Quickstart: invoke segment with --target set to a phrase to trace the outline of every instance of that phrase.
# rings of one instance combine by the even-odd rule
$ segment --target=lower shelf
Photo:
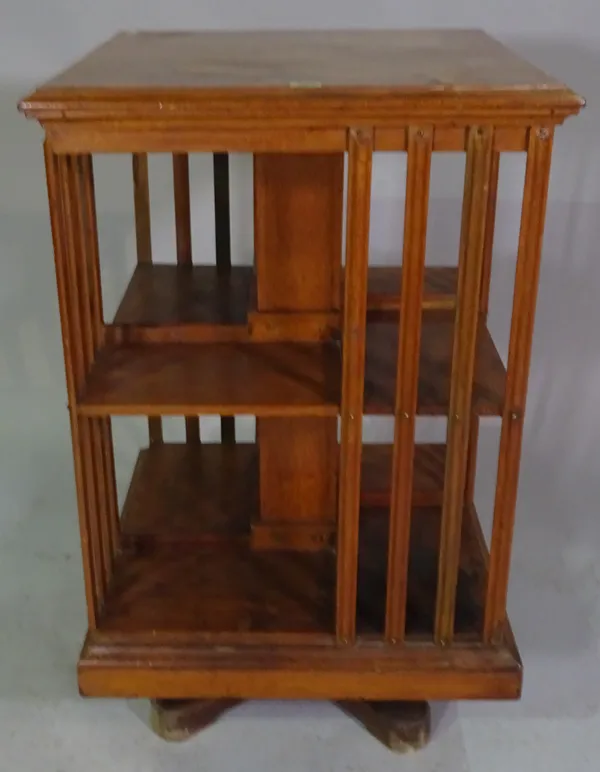
[[[245,633],[263,640],[272,635],[274,641],[333,636],[335,627],[335,594],[336,556],[332,549],[308,553],[252,549],[248,540],[207,544],[185,539],[181,521],[178,542],[130,543],[119,556],[99,625],[100,631],[151,637],[155,641],[174,635],[218,635],[235,637]],[[411,532],[407,611],[407,635],[420,639],[433,636],[440,522],[440,508],[414,508]],[[357,629],[359,635],[381,637],[384,627],[386,583],[388,509],[365,509],[360,530]],[[466,510],[462,540],[455,629],[458,637],[475,641],[481,629],[486,562],[476,535],[476,514]]]
[[[257,510],[257,452],[254,445],[166,445],[155,445],[140,454],[122,516],[122,543],[97,629],[88,634],[79,663],[79,683],[82,694],[121,697],[188,698],[463,699],[519,697],[522,667],[508,625],[504,641],[487,648],[479,643],[488,554],[475,509],[464,509],[454,643],[446,647],[432,645],[437,575],[437,564],[445,445],[417,446],[414,497],[422,503],[413,509],[408,583],[407,638],[402,646],[383,643],[386,582],[390,447],[365,445],[363,456],[363,487],[359,545],[356,646],[338,647],[335,636],[336,556],[333,548],[307,553],[252,550],[249,537],[250,523]]]
[[[281,640],[281,635],[331,639],[335,628],[336,558],[333,547],[310,553],[253,549],[250,542],[250,525],[259,512],[258,477],[258,453],[256,445],[186,445],[156,444],[140,453],[121,518],[122,545],[100,621],[100,630],[131,635],[213,635],[234,636],[245,633]],[[441,505],[445,454],[445,445],[420,445],[416,448],[408,591],[407,633],[417,636],[433,636]],[[381,636],[384,628],[391,446],[365,445],[363,451],[362,516],[360,532],[357,624],[359,635]],[[482,596],[485,579],[485,545],[476,538],[477,517],[470,509],[465,516],[458,591],[456,633],[475,639],[482,623]]]

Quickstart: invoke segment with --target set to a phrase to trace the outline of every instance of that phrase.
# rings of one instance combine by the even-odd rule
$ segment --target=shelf
[[[332,416],[338,413],[340,383],[340,357],[336,344],[224,344],[161,344],[127,344],[109,347],[101,351],[91,371],[79,401],[79,410],[82,415],[126,415],[253,414],[259,416]]]
[[[417,412],[422,415],[446,415],[449,403],[454,323],[454,312],[428,311],[423,314]],[[394,322],[372,322],[367,327],[367,345],[364,402],[366,414],[393,414],[395,402],[396,364],[398,345],[398,325]],[[506,376],[505,368],[488,330],[482,320],[478,333],[472,403],[474,412],[481,415],[502,415]]]
[[[140,452],[123,509],[121,527],[124,540],[128,545],[191,542],[205,544],[242,541],[249,535],[251,522],[259,511],[258,472],[258,447],[253,444],[208,444],[194,445],[157,443]],[[422,444],[415,447],[413,503],[417,506],[433,506],[441,504],[444,475],[445,444]],[[366,507],[384,506],[389,503],[392,451],[392,445],[363,445],[361,504]]]
[[[199,326],[212,335],[227,336],[227,340],[243,340],[248,338],[247,321],[255,279],[252,267],[234,266],[229,276],[218,276],[214,266],[182,266],[166,264],[141,264],[136,267],[116,314],[113,323],[117,327],[146,329],[148,335],[161,335],[160,328],[176,328],[179,335],[192,334],[191,326]],[[373,311],[391,311],[399,309],[402,268],[397,267],[375,266],[369,268],[368,285],[368,308]],[[457,268],[432,266],[425,269],[424,308],[454,309],[457,281]],[[173,340],[175,332],[164,331],[162,339]],[[203,332],[196,330],[196,337]]]
[[[260,416],[329,416],[338,415],[341,371],[339,350],[335,343],[310,344],[288,343],[227,343],[201,344],[160,343],[156,344],[125,344],[109,347],[100,353],[78,403],[82,415],[134,414],[157,415],[205,414],[254,414]],[[446,415],[449,403],[453,334],[453,312],[426,311],[423,319],[417,412],[422,415]],[[394,410],[398,329],[395,322],[373,322],[368,325],[364,405],[367,414],[393,414]],[[478,335],[472,409],[479,415],[502,415],[506,375],[504,366],[487,328],[481,323]]]
[[[407,636],[433,636],[437,586],[441,513],[441,507],[420,507],[412,510],[407,591]],[[359,547],[357,610],[357,627],[359,631],[381,633],[384,628],[385,615],[389,513],[387,508],[361,512]],[[474,639],[481,634],[487,577],[487,548],[481,534],[481,528],[475,508],[471,506],[464,509],[461,536],[460,561],[457,585],[455,628],[456,635]]]
[[[163,636],[225,635],[232,634],[331,636],[334,631],[336,557],[333,550],[303,553],[286,551],[252,551],[247,540],[203,545],[182,540],[175,545],[167,543],[143,544],[124,548],[117,559],[114,574],[99,623],[99,632],[149,637],[158,644]],[[408,594],[407,634],[416,636],[431,635],[433,631],[440,521],[440,508],[414,508],[412,518]],[[360,530],[357,629],[360,635],[382,635],[384,622],[388,516],[386,509],[363,510]],[[481,628],[486,558],[477,534],[474,511],[465,510],[457,598],[456,633],[475,637]]]
[[[368,309],[375,311],[385,311],[398,310],[400,306],[400,295],[402,276],[402,268],[393,266],[370,266],[368,276]],[[443,309],[450,310],[455,308],[458,278],[458,271],[456,267],[436,266],[426,266],[425,270],[423,304],[424,309]]]
[[[334,634],[335,556],[331,550],[314,553],[251,551],[249,544],[250,524],[258,511],[258,449],[254,444],[224,445],[156,444],[140,452],[123,510],[121,525],[123,546],[99,628],[104,632],[141,635],[151,632],[156,642],[162,635],[228,634],[240,631],[265,635],[281,633],[313,636]],[[358,621],[360,634],[380,634],[383,627],[387,546],[387,515],[384,507],[389,504],[392,446],[365,445],[363,449],[362,513],[360,540]],[[417,445],[415,454],[414,513],[411,553],[419,557],[412,562],[409,589],[412,600],[409,630],[418,635],[432,631],[440,508],[425,504],[441,503],[445,452],[445,445]],[[467,526],[463,536],[458,602],[459,632],[473,633],[480,620],[475,584],[481,582],[481,558]],[[426,603],[420,596],[429,593]]]
[[[201,326],[216,329],[210,330],[215,336],[219,334],[218,326],[227,327],[228,340],[247,339],[247,316],[254,279],[253,269],[249,267],[234,267],[229,275],[219,276],[214,266],[183,266],[163,264],[138,264],[135,270],[114,318],[114,324],[128,328],[136,327],[147,328],[174,327],[180,329],[187,326]]]

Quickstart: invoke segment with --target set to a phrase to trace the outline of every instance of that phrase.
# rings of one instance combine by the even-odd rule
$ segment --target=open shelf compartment
[[[98,634],[116,634],[135,639],[151,638],[156,644],[172,636],[232,638],[239,634],[263,640],[273,634],[278,640],[309,637],[315,642],[333,640],[335,620],[336,545],[311,553],[251,549],[249,538],[251,521],[258,511],[258,449],[254,444],[222,445],[156,444],[140,452],[121,517],[121,546],[99,624]],[[415,461],[407,633],[419,637],[432,636],[445,445],[417,445]],[[391,446],[365,445],[363,451],[363,484],[359,555],[358,634],[369,638],[382,636],[385,602],[389,484]],[[485,545],[478,533],[477,515],[471,510],[465,510],[457,607],[457,636],[475,640],[482,623],[482,595],[485,585]]]

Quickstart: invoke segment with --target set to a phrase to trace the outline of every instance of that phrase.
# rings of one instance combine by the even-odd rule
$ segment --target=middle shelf
[[[115,415],[250,414],[261,416],[333,416],[339,413],[341,378],[340,348],[334,343],[301,344],[297,343],[157,343],[112,345],[99,352],[79,399],[79,414],[93,416]],[[425,311],[422,328],[417,411],[422,415],[446,415],[449,402],[454,320],[451,312]],[[397,322],[374,322],[367,325],[367,349],[365,379],[364,410],[365,414],[393,414],[394,408],[398,339]],[[473,411],[481,415],[502,415],[505,386],[505,368],[489,333],[482,321],[479,329],[473,390]]]
[[[218,276],[214,268],[150,265],[137,268],[107,336],[107,344],[98,354],[77,401],[81,416],[136,415],[252,414],[258,416],[334,416],[339,413],[341,386],[341,347],[338,341],[292,342],[258,342],[250,336],[247,319],[252,303],[252,269],[235,267],[229,276]],[[417,412],[422,415],[447,415],[449,402],[455,315],[456,268],[427,267],[423,307]],[[367,334],[364,393],[364,413],[393,415],[396,389],[400,269],[371,269],[369,280]],[[478,415],[502,415],[506,370],[482,316],[478,330],[472,408]]]

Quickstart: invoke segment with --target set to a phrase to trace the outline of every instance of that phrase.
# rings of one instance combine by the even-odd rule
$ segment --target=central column
[[[331,154],[257,154],[254,158],[254,225],[256,289],[255,309],[250,316],[251,332],[258,337],[287,342],[297,341],[314,342],[331,339],[339,330],[344,166],[343,153]],[[306,418],[257,418],[260,478],[260,513],[252,528],[252,543],[257,548],[319,549],[330,541],[335,529],[338,461],[337,420],[333,418],[310,417]]]

